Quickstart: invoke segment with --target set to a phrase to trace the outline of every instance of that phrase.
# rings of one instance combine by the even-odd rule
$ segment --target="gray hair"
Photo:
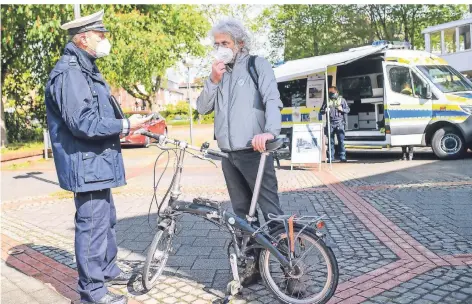
[[[81,32],[83,33],[79,33],[74,35],[70,35],[68,36],[69,40],[70,41],[75,42],[73,43],[77,44],[82,36],[86,35],[86,32]]]
[[[244,49],[249,52],[251,45],[251,40],[250,36],[248,32],[244,26],[239,20],[233,18],[224,19],[219,21],[219,23],[214,26],[211,31],[211,35],[214,40],[215,34],[219,33],[224,34],[228,34],[235,43],[235,44],[244,43]]]

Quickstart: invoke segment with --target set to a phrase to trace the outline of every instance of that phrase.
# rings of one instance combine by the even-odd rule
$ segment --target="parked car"
[[[145,117],[152,113],[153,114],[153,118],[145,124],[143,128],[150,132],[158,134],[162,134],[167,136],[168,131],[165,119],[157,112],[145,111],[135,111],[124,113],[128,117],[135,115],[139,115]],[[138,134],[132,134],[138,129],[134,128],[136,129],[131,129],[129,135],[120,137],[121,145],[124,146],[126,145],[131,146],[141,146],[148,147],[151,142],[150,138],[146,136]]]

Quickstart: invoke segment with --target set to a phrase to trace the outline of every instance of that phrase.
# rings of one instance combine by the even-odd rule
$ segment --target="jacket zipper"
[[[230,76],[229,87],[229,92],[228,109],[227,115],[228,133],[228,140],[231,152],[233,149],[233,147],[231,142],[230,129],[230,110],[232,97],[231,95],[232,77],[232,73],[234,72],[234,68],[231,72]]]

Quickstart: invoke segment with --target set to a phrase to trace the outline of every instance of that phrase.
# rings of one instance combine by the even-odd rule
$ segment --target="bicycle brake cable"
[[[157,157],[154,164],[153,178],[153,182],[154,190],[153,196],[149,206],[148,215],[148,224],[151,229],[152,229],[151,225],[150,224],[150,216],[152,205],[156,200],[156,205],[158,208],[158,215],[159,217],[160,209],[160,205],[158,205],[157,200],[157,189],[160,182],[162,178],[168,167],[170,159],[169,151],[172,150],[176,155],[178,154],[174,151],[177,149],[168,148],[170,149],[161,149],[163,150]],[[157,182],[156,184],[156,172],[158,161],[160,158],[165,152],[167,152],[168,158],[166,165]],[[173,179],[169,188],[169,190],[172,186],[174,179]],[[162,205],[163,201],[161,201]]]

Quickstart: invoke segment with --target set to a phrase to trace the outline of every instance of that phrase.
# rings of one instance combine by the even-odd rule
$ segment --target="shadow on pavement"
[[[22,179],[33,178],[47,183],[57,185],[59,186],[59,183],[53,181],[37,176],[43,174],[43,172],[29,172],[23,175],[19,175],[12,177],[15,179]]]

